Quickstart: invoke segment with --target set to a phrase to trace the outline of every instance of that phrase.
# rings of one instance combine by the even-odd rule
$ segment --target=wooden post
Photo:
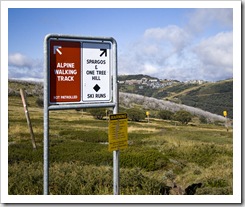
[[[28,126],[30,131],[31,138],[33,147],[33,149],[36,149],[36,145],[34,137],[33,129],[32,128],[31,121],[29,115],[27,104],[26,98],[24,90],[20,89],[20,93],[22,101],[24,108],[25,114],[27,121]]]

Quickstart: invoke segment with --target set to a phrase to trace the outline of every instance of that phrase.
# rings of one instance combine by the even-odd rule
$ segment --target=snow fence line
[[[203,116],[212,122],[217,121],[225,122],[226,118],[220,115],[214,114],[210,112],[197,108],[185,105],[163,100],[155,99],[157,98],[148,97],[136,94],[133,94],[121,92],[119,94],[119,100],[121,104],[126,106],[127,107],[132,107],[134,103],[135,104],[138,104],[143,106],[143,108],[150,109],[168,110],[174,112],[181,110],[184,110],[189,112],[194,115],[199,116]]]

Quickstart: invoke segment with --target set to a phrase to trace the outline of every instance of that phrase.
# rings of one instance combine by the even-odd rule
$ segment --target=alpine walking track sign
[[[112,43],[110,42],[98,42],[100,41],[91,42],[84,40],[77,41],[50,39],[49,62],[49,76],[50,92],[49,96],[50,104],[71,103],[80,103],[111,102],[112,95],[111,93],[112,85],[111,81],[112,55],[111,51]]]
[[[54,34],[50,34],[45,37],[44,44],[44,115],[44,179],[43,183],[44,187],[43,193],[48,196],[49,192],[49,111],[52,110],[78,109],[87,108],[105,108],[109,107],[113,108],[113,114],[117,114],[119,104],[117,78],[117,44],[114,38],[110,37],[95,37],[77,36]],[[113,191],[115,195],[119,195],[119,150],[113,151]]]

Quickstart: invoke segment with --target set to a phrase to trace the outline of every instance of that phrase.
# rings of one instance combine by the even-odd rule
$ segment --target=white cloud
[[[164,27],[149,28],[144,31],[141,38],[127,49],[125,53],[119,54],[119,74],[132,74],[143,73],[160,78],[176,79],[181,81],[193,79],[200,79],[214,81],[225,79],[233,76],[233,10],[229,8],[225,9],[220,8],[214,9],[213,8],[209,9],[204,8],[202,9],[196,9],[186,16],[188,21],[181,26],[175,25],[168,25]]]
[[[8,61],[10,66],[23,67],[29,67],[27,68],[31,67],[32,63],[32,61],[28,58],[20,53],[13,53],[15,54],[10,54],[8,58]]]
[[[218,9],[210,8],[212,9],[204,8],[198,8],[200,9],[196,9],[193,13],[189,14],[189,18],[188,29],[189,30],[193,32],[201,32],[211,25],[215,25],[215,27],[226,28],[232,29],[233,25],[233,10],[229,8],[228,9],[224,8],[216,8]]]
[[[8,70],[9,78],[22,79],[27,79],[38,80],[43,79],[43,61],[39,59],[33,59],[26,56],[20,53],[12,53],[14,54],[10,54],[8,58]]]
[[[144,38],[149,39],[154,42],[164,46],[169,46],[172,50],[173,53],[182,49],[188,44],[190,36],[189,35],[186,31],[179,27],[175,25],[169,25],[169,26],[162,28],[151,28],[146,30],[144,34]]]
[[[180,53],[187,46],[190,39],[188,33],[179,27],[175,25],[171,25],[163,28],[151,28],[146,30],[143,35],[141,39],[133,44],[129,48],[125,50],[126,52],[119,55],[119,70],[121,74],[144,73],[150,75],[152,75],[161,76],[165,75],[161,71],[167,60],[174,55]]]
[[[214,65],[221,67],[221,66],[226,67],[232,68],[233,62],[233,34],[232,32],[228,32],[224,33],[222,32],[201,42],[194,48],[194,52],[199,56],[200,60],[209,65],[209,64]]]
[[[163,28],[150,28],[145,31],[141,39],[130,47],[127,52],[119,55],[119,70],[120,74],[133,74],[142,73],[158,77],[159,78],[165,78],[181,80],[201,79],[214,81],[229,78],[233,76],[233,31],[225,32],[221,32],[213,36],[207,37],[203,36],[201,41],[193,35],[191,35],[183,29],[175,25],[171,25]]]
[[[145,74],[150,74],[148,75],[156,74],[158,71],[158,69],[152,65],[150,64],[145,63],[145,65],[144,63],[142,70],[143,68],[142,73]]]
[[[233,72],[233,33],[231,32],[223,32],[204,40],[197,45],[193,50],[196,54],[198,59],[200,60],[200,64],[202,65],[202,72],[205,73],[210,76],[210,73],[211,74],[217,78],[220,78],[224,76],[229,77],[231,77]]]

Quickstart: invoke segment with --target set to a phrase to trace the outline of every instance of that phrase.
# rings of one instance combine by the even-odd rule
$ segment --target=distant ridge
[[[119,81],[130,80],[134,79],[137,80],[141,80],[143,78],[153,79],[157,79],[159,80],[158,78],[152,77],[148,75],[138,74],[134,75],[119,75],[118,78]]]
[[[149,76],[139,74],[137,75],[131,75],[119,76],[119,91],[127,93],[138,94],[144,96],[156,98],[161,100],[165,100],[198,108],[215,114],[222,115],[224,110],[228,111],[228,118],[233,118],[233,78],[214,82],[210,82],[201,80],[193,80],[182,82],[176,80],[160,79]]]

